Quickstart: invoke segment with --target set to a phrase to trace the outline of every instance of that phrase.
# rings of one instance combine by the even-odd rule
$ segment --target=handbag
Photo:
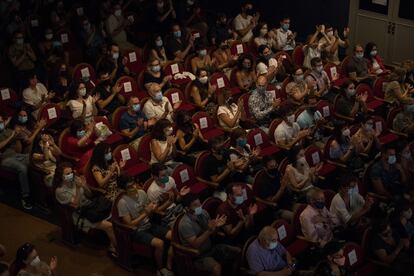
[[[79,208],[79,214],[80,218],[85,218],[91,222],[92,223],[96,223],[104,220],[110,216],[112,208],[112,202],[103,196],[97,196],[92,199],[90,204],[83,206]]]

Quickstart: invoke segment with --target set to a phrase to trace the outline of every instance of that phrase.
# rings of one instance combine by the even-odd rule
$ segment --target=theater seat
[[[220,128],[219,128],[214,124],[212,119],[208,114],[208,113],[200,111],[200,112],[195,113],[192,117],[193,124],[197,124],[204,138],[208,140],[213,138],[216,137],[224,135],[224,131]]]
[[[149,171],[149,165],[146,163],[139,160],[137,153],[133,147],[126,144],[121,144],[114,149],[113,154],[115,159],[118,163],[122,160],[125,162],[125,166],[121,170],[127,175],[133,177],[142,175]]]
[[[209,195],[209,185],[206,183],[197,180],[195,176],[193,168],[187,165],[183,164],[176,167],[173,172],[171,176],[175,181],[178,191],[184,186],[190,187],[190,192],[197,195],[201,200],[205,198]]]

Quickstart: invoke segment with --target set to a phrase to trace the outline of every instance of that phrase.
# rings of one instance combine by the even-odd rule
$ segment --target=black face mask
[[[105,87],[110,86],[111,85],[111,81],[108,79],[109,80],[104,80],[100,82],[101,85]]]

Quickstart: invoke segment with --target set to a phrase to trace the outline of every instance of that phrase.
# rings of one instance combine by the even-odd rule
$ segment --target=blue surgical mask
[[[389,159],[387,160],[389,165],[392,165],[396,163],[397,159],[395,155],[391,155],[387,158]]]
[[[26,116],[18,116],[18,121],[23,124],[24,124],[28,121],[28,117]]]
[[[325,203],[324,202],[316,201],[314,204],[314,206],[318,209],[323,209],[325,207]]]
[[[106,153],[104,157],[106,161],[108,161],[112,160],[112,154],[113,153],[110,152]]]
[[[2,121],[2,123],[0,123],[0,131],[3,131],[5,129],[5,125]]]
[[[194,215],[199,216],[197,215],[201,215],[203,210],[201,206],[196,208],[192,211],[194,211]]]
[[[290,24],[282,24],[281,27],[283,30],[283,31],[287,32],[289,30]]]
[[[242,196],[235,196],[234,199],[234,203],[237,205],[241,205],[244,201],[244,197]]]
[[[154,100],[159,101],[161,101],[163,98],[163,96],[161,92],[160,91],[158,92],[154,95]]]
[[[175,31],[173,34],[175,38],[181,38],[181,34],[182,36],[181,31]]]
[[[364,54],[362,53],[356,53],[355,56],[360,59],[362,59],[364,56]]]
[[[354,196],[359,193],[358,192],[356,185],[355,187],[349,188],[348,191],[349,196]]]
[[[86,131],[84,130],[81,130],[77,131],[77,137],[80,138],[84,137],[86,133]]]
[[[247,143],[247,140],[245,139],[238,139],[237,141],[237,145],[241,147],[245,147]]]
[[[68,174],[63,176],[63,177],[66,182],[72,182],[74,178],[74,174],[72,173]]]
[[[140,110],[140,104],[138,103],[139,104],[134,104],[133,103],[132,108],[134,112],[139,112]]]
[[[270,242],[268,246],[268,249],[271,250],[275,249],[277,247],[278,243],[279,242]]]

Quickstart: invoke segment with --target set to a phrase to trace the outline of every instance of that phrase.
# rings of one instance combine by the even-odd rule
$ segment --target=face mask
[[[86,131],[84,130],[81,130],[77,131],[77,137],[80,138],[84,137],[86,133]]]
[[[342,135],[348,137],[350,136],[350,129],[345,129],[342,131]]]
[[[201,206],[196,208],[192,211],[194,211],[194,215],[199,216],[197,215],[201,215],[203,210]]]
[[[40,261],[40,260],[39,256],[37,256],[31,261],[30,265],[32,266],[36,266],[39,265]]]
[[[2,121],[2,123],[0,123],[0,131],[3,131],[5,129],[5,125]]]
[[[161,68],[161,66],[159,65],[154,65],[156,66],[152,66],[151,70],[156,73],[160,72]]]
[[[266,87],[264,86],[257,86],[257,90],[259,93],[263,93],[263,95],[266,91]]]
[[[289,30],[290,24],[288,24],[284,23],[283,25],[282,23],[281,29],[282,27],[283,31],[287,32]]]
[[[133,104],[132,107],[133,111],[136,112],[140,111],[140,104],[139,103],[137,104]]]
[[[205,56],[207,55],[207,51],[208,50],[204,49],[202,50],[201,50],[198,52],[200,56],[204,57]]]
[[[364,127],[366,131],[369,131],[373,130],[373,125],[371,124],[365,124],[365,126]]]
[[[249,70],[251,67],[251,65],[249,64],[243,64],[243,68],[247,70]]]
[[[164,3],[162,2],[158,2],[157,5],[158,8],[163,8],[164,7]]]
[[[293,123],[295,122],[295,116],[293,115],[291,115],[287,117],[287,121],[292,124]]]
[[[163,41],[161,40],[157,40],[156,39],[155,44],[157,47],[162,47],[163,45]]]
[[[275,249],[277,247],[278,243],[279,242],[270,242],[268,246],[268,249],[271,250]]]
[[[316,201],[314,204],[314,206],[318,209],[323,209],[325,207],[325,203],[324,202]]]
[[[387,160],[389,165],[391,165],[395,164],[397,160],[395,155],[391,155],[387,158],[389,159]]]
[[[410,105],[406,105],[406,111],[410,113],[414,113],[414,104]]]
[[[347,88],[346,91],[347,95],[350,97],[354,96],[356,93],[356,92],[355,88],[351,89]]]
[[[22,38],[18,38],[20,39],[16,39],[16,43],[19,45],[23,45],[24,41],[24,39]]]
[[[26,116],[18,116],[18,121],[23,124],[24,124],[28,121],[28,117]]]
[[[87,91],[86,92],[86,88],[80,88],[79,90],[79,94],[82,98],[83,97],[85,96]]]
[[[364,53],[356,53],[355,55],[358,59],[362,59],[364,55],[362,54]]]
[[[86,32],[89,32],[91,28],[91,26],[88,22],[87,24],[84,24],[83,27]]]
[[[377,51],[376,50],[372,50],[370,53],[371,56],[374,57],[377,55]]]
[[[199,83],[206,84],[208,80],[208,77],[207,76],[203,76],[205,77],[201,77],[197,79],[201,82]]]
[[[168,176],[164,176],[160,178],[160,182],[165,185],[166,184],[169,182],[169,177]]]
[[[112,158],[112,154],[113,153],[110,152],[106,153],[104,157],[106,161],[110,161]]]
[[[247,140],[245,139],[238,139],[237,141],[237,145],[240,147],[245,147],[247,143]]]
[[[173,33],[175,38],[180,38],[181,36],[181,31],[176,31]]]
[[[66,182],[72,182],[74,178],[74,174],[72,173],[68,174],[63,176],[65,177],[63,177]]]
[[[53,34],[46,34],[45,37],[47,40],[51,40],[53,38]]]
[[[187,0],[187,4],[190,6],[192,6],[194,3],[194,1],[192,0]]]
[[[268,29],[266,28],[264,28],[260,30],[260,34],[263,36],[264,36],[268,33]]]
[[[119,52],[114,52],[116,53],[112,53],[112,57],[115,61],[116,60],[119,58]]]
[[[316,69],[317,72],[322,73],[323,71],[323,66],[317,66]]]
[[[157,92],[157,94],[156,92],[153,98],[155,99],[153,100],[160,101],[163,99],[163,96],[161,92]]]
[[[165,131],[165,135],[167,136],[170,136],[173,132],[173,128],[169,128]]]
[[[409,209],[403,212],[403,214],[404,218],[408,220],[410,220],[412,217],[412,211],[413,210]]]
[[[342,258],[335,258],[333,259],[334,263],[335,263],[339,266],[344,266],[345,264],[345,260],[346,260],[345,256],[340,257]]]
[[[122,11],[123,10],[119,9],[115,11],[114,14],[114,15],[118,17],[122,15]]]
[[[244,201],[244,200],[243,196],[238,196],[234,197],[234,203],[237,205],[241,205]]]
[[[304,75],[303,74],[301,75],[295,75],[294,78],[295,82],[300,82],[304,80]]]
[[[333,31],[329,31],[328,33],[327,31],[327,35],[330,37],[332,37],[334,33]]]

